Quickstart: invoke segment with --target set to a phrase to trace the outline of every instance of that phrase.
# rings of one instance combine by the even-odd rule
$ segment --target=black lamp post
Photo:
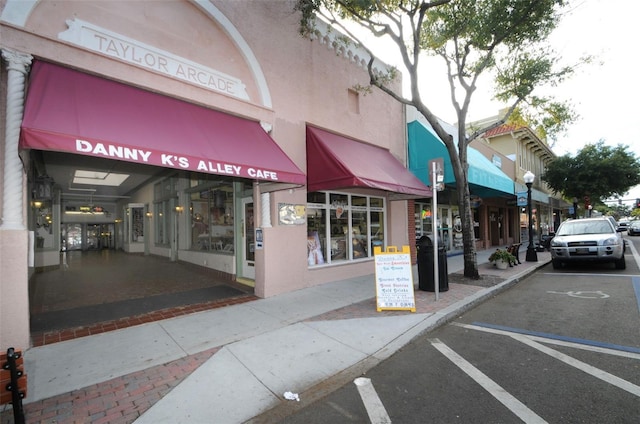
[[[532,186],[535,176],[531,171],[527,171],[523,177],[528,190],[527,193],[528,217],[529,237],[529,243],[527,248],[526,257],[526,262],[537,262],[538,260],[536,251],[533,245],[533,234],[532,211],[532,207],[531,190]]]

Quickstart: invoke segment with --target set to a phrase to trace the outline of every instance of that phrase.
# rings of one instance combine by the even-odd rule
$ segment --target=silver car
[[[619,230],[605,217],[591,218],[571,220],[566,221],[561,224],[550,244],[553,268],[557,269],[568,263],[590,261],[611,262],[615,264],[616,269],[625,269],[626,265],[624,255],[625,247],[623,238]]]

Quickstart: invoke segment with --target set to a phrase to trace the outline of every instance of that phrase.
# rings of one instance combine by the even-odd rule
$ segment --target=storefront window
[[[416,202],[415,205],[415,214],[414,212],[416,238],[420,238],[420,237],[425,235],[432,234],[433,227],[432,222],[432,216],[431,205],[426,203],[422,203]]]
[[[384,251],[385,241],[385,206],[383,198],[370,198],[370,221],[371,223],[369,233],[371,240],[371,256],[373,253],[374,247],[379,247]]]
[[[352,257],[355,259],[368,257],[369,245],[367,240],[369,224],[367,224],[368,220],[367,215],[367,198],[359,196],[352,196],[352,233],[351,231],[352,237],[351,243],[352,249]]]
[[[170,226],[171,210],[177,202],[177,191],[178,177],[173,176],[165,179],[154,185],[154,193],[153,216],[152,222],[154,227],[155,244],[165,246],[169,246],[170,242]]]
[[[234,253],[234,229],[233,186],[231,182],[217,182],[214,184],[208,183],[203,186],[196,186],[190,194],[191,246],[192,250],[216,251],[222,253]]]
[[[168,217],[170,216],[168,212],[169,208],[169,202],[167,201],[162,202],[154,203],[154,217],[153,222],[155,230],[155,240],[156,244],[161,245],[169,245],[169,238]]]
[[[330,223],[331,233],[330,237],[331,259],[332,262],[344,261],[348,259],[347,245],[349,212],[348,195],[330,193]]]
[[[462,220],[457,207],[453,207],[452,210],[453,221],[452,224],[453,250],[463,250],[463,243],[462,224]]]
[[[310,204],[307,208],[307,224],[308,228],[307,237],[307,247],[308,265],[312,266],[324,264],[326,256],[326,236],[327,238],[326,211],[324,208],[325,204],[316,204],[315,207]]]
[[[53,224],[53,215],[52,200],[46,200],[38,201],[32,201],[33,220],[35,224],[35,235],[36,249],[50,249],[54,247]]]
[[[307,214],[308,236],[307,250],[309,266],[313,266],[328,263],[336,263],[373,257],[373,246],[379,246],[384,249],[385,239],[384,235],[385,203],[383,198],[335,193],[314,192],[308,194]]]
[[[133,243],[144,242],[144,205],[130,205],[127,213],[130,220],[131,230],[130,237],[129,241]]]

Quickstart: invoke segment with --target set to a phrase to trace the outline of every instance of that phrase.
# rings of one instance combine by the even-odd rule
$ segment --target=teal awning
[[[455,179],[450,158],[444,144],[429,127],[418,121],[414,121],[408,124],[408,154],[409,170],[425,184],[430,186],[428,164],[431,159],[444,158],[444,185],[455,185]],[[486,198],[491,197],[505,197],[514,195],[514,181],[477,150],[468,146],[467,153],[469,168],[469,186],[471,194]]]

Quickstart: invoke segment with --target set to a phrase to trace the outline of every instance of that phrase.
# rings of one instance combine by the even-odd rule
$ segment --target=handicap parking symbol
[[[547,291],[547,293],[556,294],[563,294],[572,297],[587,299],[603,299],[608,298],[611,296],[601,291],[571,291],[565,292]]]

